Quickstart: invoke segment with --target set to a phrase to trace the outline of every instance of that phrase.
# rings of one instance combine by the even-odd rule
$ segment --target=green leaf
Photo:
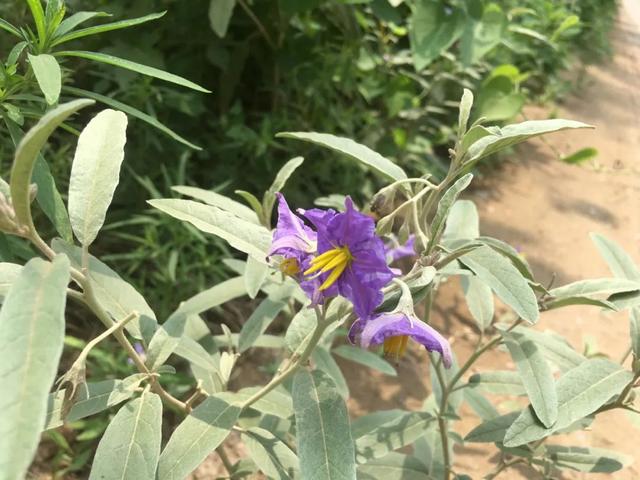
[[[517,333],[500,332],[509,351],[515,363],[532,406],[538,419],[548,428],[556,422],[558,415],[558,401],[556,393],[554,377],[543,355],[534,342]]]
[[[63,414],[63,403],[66,393],[66,389],[62,389],[49,395],[45,425],[44,429],[47,430],[59,427],[66,421],[71,422],[93,415],[131,398],[135,393],[141,382],[146,378],[146,374],[134,374],[122,380],[109,380],[85,384],[79,387],[73,404],[65,418]]]
[[[190,223],[200,230],[220,237],[227,241],[231,246],[260,260],[264,261],[271,242],[271,234],[266,228],[243,220],[234,215],[216,207],[189,200],[171,199],[148,200],[150,205],[176,218]]]
[[[583,148],[569,155],[560,157],[562,161],[569,164],[581,164],[585,162],[598,156],[598,150],[592,147],[586,147],[588,148]]]
[[[160,122],[155,118],[131,106],[106,96],[93,92],[69,86],[64,86],[62,90],[71,94],[92,99],[96,101],[121,111],[150,125],[177,141],[195,150],[202,150],[200,147],[190,142]]]
[[[482,246],[458,258],[462,263],[475,273],[479,279],[490,287],[500,299],[512,308],[523,319],[531,323],[536,323],[539,315],[536,296],[527,281],[511,262],[488,246]]]
[[[601,255],[609,267],[615,277],[640,281],[640,271],[629,254],[617,243],[597,233],[591,233],[592,240],[596,245]]]
[[[192,197],[209,205],[214,206],[233,214],[242,219],[259,225],[260,223],[255,211],[249,208],[243,204],[225,196],[212,191],[188,186],[173,186],[171,189],[181,194]]]
[[[400,180],[408,178],[406,173],[397,165],[373,150],[348,138],[340,137],[329,134],[312,132],[284,132],[276,134],[276,137],[283,138],[291,138],[309,142],[318,145],[328,148],[348,156],[372,168],[382,174],[394,180]]]
[[[107,17],[112,16],[108,13],[104,12],[84,11],[80,11],[70,16],[62,21],[56,30],[53,37],[54,39],[59,37],[71,31],[76,28],[80,24],[93,18],[100,17]]]
[[[630,310],[630,336],[631,340],[632,350],[636,358],[640,358],[640,308],[634,308]]]
[[[581,22],[577,15],[570,15],[564,19],[551,36],[550,41],[552,42],[556,42],[564,32],[577,25]]]
[[[520,376],[517,372],[508,370],[502,371],[489,371],[474,374],[470,376],[468,386],[483,392],[502,395],[524,395],[526,392]]]
[[[148,341],[152,333],[156,330],[157,322],[155,314],[141,294],[131,285],[122,279],[116,272],[96,258],[89,255],[89,275],[95,296],[100,304],[109,314],[115,322],[121,320],[134,311],[138,312],[141,318],[129,322],[125,327],[130,334],[137,339]],[[66,254],[75,268],[80,269],[82,264],[82,252],[81,248],[67,244],[59,239],[54,239],[51,244],[54,251]]]
[[[209,9],[209,19],[211,27],[218,37],[223,38],[225,37],[233,12],[235,6],[236,0],[210,0]]]
[[[409,413],[408,411],[399,409],[394,409],[390,410],[379,410],[369,414],[364,415],[354,419],[351,424],[352,437],[356,439],[373,432],[381,425],[401,417]]]
[[[17,148],[12,169],[10,182],[12,203],[16,214],[16,219],[21,223],[28,226],[33,226],[30,207],[29,187],[33,170],[40,151],[53,131],[70,116],[82,108],[95,103],[91,100],[76,100],[58,106],[43,116],[36,125],[24,135]]]
[[[482,137],[470,146],[466,158],[466,163],[471,163],[506,148],[522,142],[533,137],[568,129],[594,128],[592,126],[579,122],[561,119],[551,119],[549,120],[532,120],[506,126],[489,135]]]
[[[263,203],[263,207],[264,217],[270,219],[275,201],[275,193],[280,192],[284,187],[288,179],[295,171],[295,170],[301,166],[304,160],[302,157],[295,157],[287,162],[278,172],[272,184],[264,196]]]
[[[24,267],[10,289],[0,311],[0,375],[3,392],[0,398],[0,480],[12,480],[24,477],[35,453],[46,417],[48,392],[54,381],[63,347],[65,323],[64,318],[67,285],[69,281],[69,262],[65,255],[60,255],[51,263],[38,258],[31,259]]]
[[[430,252],[431,249],[439,239],[444,229],[446,220],[453,205],[462,191],[468,187],[474,176],[470,173],[468,173],[460,178],[452,185],[447,190],[442,196],[439,201],[436,213],[431,223],[431,237],[427,248]]]
[[[350,430],[348,413],[345,403],[339,395],[331,379],[321,371],[309,372],[301,369],[294,377],[292,394],[295,413],[297,434],[296,442],[301,468],[301,478],[308,480],[352,480],[356,477],[354,444]]]
[[[465,442],[478,443],[485,443],[502,442],[508,429],[519,415],[519,412],[510,412],[510,413],[491,419],[483,421],[482,423],[470,431],[464,438]]]
[[[423,463],[414,456],[392,452],[380,459],[373,460],[364,465],[359,465],[357,471],[359,480],[426,480],[430,479],[429,472]]]
[[[167,12],[159,12],[136,18],[103,24],[74,31],[69,33],[60,34],[59,29],[56,33],[55,39],[52,43],[52,47],[56,46],[63,43],[80,38],[120,29],[127,28],[155,20],[162,17]],[[94,14],[98,12],[90,12]]]
[[[292,400],[290,396],[283,390],[274,389],[252,404],[250,408],[258,411],[264,414],[271,415],[283,419],[288,419],[294,414]],[[221,392],[215,396],[221,398],[231,404],[241,405],[259,391],[263,387],[248,387],[235,392]]]
[[[459,9],[445,5],[438,0],[419,0],[409,20],[409,34],[414,65],[416,70],[420,72],[454,43],[462,33],[464,25],[464,13]]]
[[[61,70],[59,65],[55,58],[51,55],[46,54],[34,55],[28,54],[29,61],[33,70],[40,89],[44,95],[47,103],[52,106],[57,103],[61,92],[62,76]]]
[[[238,342],[238,348],[239,354],[250,348],[253,344],[264,332],[286,305],[285,301],[277,301],[270,298],[266,298],[260,304],[252,313],[242,328]]]
[[[475,320],[481,332],[483,332],[492,324],[494,313],[494,303],[492,289],[474,276],[469,277],[460,277],[460,281],[470,313]]]
[[[476,390],[471,388],[465,388],[463,392],[465,400],[476,414],[483,420],[488,420],[496,418],[500,415],[499,414],[491,402],[484,396]]]
[[[292,352],[299,348],[303,350],[304,346],[302,345],[308,343],[308,339],[317,322],[315,313],[312,309],[303,307],[293,317],[285,333],[285,343],[289,351]]]
[[[452,205],[446,220],[446,225],[443,234],[443,242],[448,245],[450,241],[461,239],[472,240],[478,237],[479,233],[479,218],[476,206],[471,200],[457,200]]]
[[[2,262],[0,265],[0,302],[5,297],[14,281],[18,278],[20,272],[23,266],[17,264]]]
[[[161,446],[162,402],[159,396],[146,390],[139,398],[133,400],[122,407],[110,423],[98,445],[88,480],[154,479],[155,475]]]
[[[176,84],[194,90],[206,93],[210,93],[210,91],[192,82],[177,75],[172,74],[156,68],[144,65],[124,59],[103,53],[86,51],[60,51],[55,53],[56,56],[66,56],[83,58],[89,60],[110,65],[139,73],[143,75],[159,79],[167,82]]]
[[[575,305],[583,305],[596,306],[614,311],[618,311],[618,309],[614,303],[604,300],[599,300],[584,296],[571,296],[569,297],[565,297],[558,299],[546,300],[544,303],[544,309],[547,310]]]
[[[45,14],[44,9],[43,11],[41,0],[25,0],[30,9],[35,23],[38,35],[39,40],[41,45],[45,42],[47,31],[46,25]]]
[[[23,36],[19,30],[17,28],[7,21],[1,18],[0,19],[0,29],[2,29],[20,38],[23,38]]]
[[[256,260],[253,256],[248,256],[244,276],[245,285],[248,296],[253,299],[255,298],[264,284],[268,274],[271,270],[271,267],[263,262]]]
[[[467,20],[464,32],[461,41],[461,60],[464,66],[470,66],[476,63],[486,54],[500,44],[505,35],[508,23],[508,19],[498,4],[492,3],[485,7],[482,17],[479,21]]]
[[[503,121],[511,119],[521,111],[526,101],[526,96],[520,92],[511,78],[505,75],[497,75],[490,78],[484,82],[478,94],[477,103],[477,113],[478,117],[483,118],[487,121]],[[473,146],[469,147],[470,152]],[[486,137],[483,136],[479,141]]]
[[[505,242],[491,237],[481,236],[476,239],[492,248],[499,253],[507,257],[524,277],[529,280],[533,281],[533,275],[529,265],[520,253],[514,248]]]
[[[153,372],[164,363],[180,344],[184,332],[187,319],[190,315],[196,315],[222,304],[246,293],[243,277],[235,277],[200,293],[181,303],[180,307],[157,329],[149,344],[146,363]]]
[[[222,399],[212,396],[206,399],[183,420],[174,431],[160,456],[158,465],[157,480],[182,480],[186,477],[214,450],[223,442],[236,422],[240,412],[240,408],[234,405],[230,405]]]
[[[107,211],[118,183],[121,165],[124,158],[124,149],[126,138],[127,116],[121,112],[108,109],[100,112],[90,121],[80,134],[72,166],[69,187],[69,214],[74,233],[83,246],[88,247],[95,239],[104,222]]]
[[[566,428],[578,420],[592,413],[620,392],[633,378],[632,373],[625,370],[619,365],[605,359],[589,359],[566,373],[558,380],[556,385],[558,404],[558,412],[557,421],[552,428],[545,428],[538,420],[530,407],[522,411],[506,433],[504,441],[504,445],[508,447],[514,447],[544,438],[559,430]]]
[[[299,477],[299,462],[297,457],[293,451],[284,443],[267,430],[257,427],[252,427],[243,432],[242,439],[248,451],[249,455],[264,474],[270,478],[281,480],[287,480]]]
[[[387,361],[376,354],[367,350],[361,348],[348,345],[340,345],[332,350],[332,353],[350,361],[358,363],[372,369],[378,370],[386,375],[397,377],[397,373],[394,367]]]
[[[69,219],[64,202],[56,186],[55,182],[48,165],[40,153],[38,154],[33,168],[32,179],[37,186],[36,200],[59,234],[68,241],[72,241],[72,231]],[[15,146],[18,145],[23,136],[23,133],[18,125],[5,116],[5,123]]]
[[[563,298],[577,296],[607,296],[618,293],[635,291],[640,290],[640,281],[630,280],[623,278],[600,278],[598,279],[589,279],[577,281],[560,287],[555,288],[549,291],[550,295],[557,298]]]
[[[576,471],[594,473],[612,473],[624,468],[632,463],[633,459],[623,454],[611,450],[589,447],[550,445],[545,446],[546,455],[554,464],[557,468],[564,468]]]
[[[465,88],[461,99],[459,108],[458,125],[458,138],[461,140],[467,130],[467,126],[470,115],[470,112],[473,105],[473,93],[469,90]]]
[[[312,357],[317,369],[322,371],[331,377],[332,380],[335,385],[337,390],[341,396],[346,400],[349,396],[349,388],[340,368],[329,351],[322,347],[318,346],[313,350]]]
[[[553,363],[564,372],[573,369],[585,361],[585,357],[576,351],[564,340],[553,334],[540,332],[530,328],[516,327],[513,331],[526,337],[533,341],[543,352],[546,358]]]
[[[374,430],[360,437],[355,440],[356,450],[356,459],[358,463],[366,463],[373,459],[379,458],[383,457],[391,451],[395,450],[412,443],[423,434],[428,423],[434,421],[434,417],[425,412],[406,412],[403,415],[378,425]]]

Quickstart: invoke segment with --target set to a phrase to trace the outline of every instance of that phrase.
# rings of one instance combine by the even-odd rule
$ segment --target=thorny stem
[[[325,330],[329,324],[326,320],[324,312],[316,306],[317,324],[309,339],[304,351],[298,356],[293,355],[294,360],[284,369],[273,377],[270,382],[248,399],[241,405],[241,409],[244,410],[262,398],[285,381],[295,373],[301,365],[307,361],[313,350],[321,338]]]

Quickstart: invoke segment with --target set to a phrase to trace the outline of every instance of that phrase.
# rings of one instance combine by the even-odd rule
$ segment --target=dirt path
[[[580,120],[597,126],[595,131],[564,132],[547,137],[546,142],[533,141],[520,148],[498,173],[480,182],[481,188],[474,193],[480,211],[481,233],[503,239],[520,248],[526,256],[539,280],[547,283],[555,273],[556,284],[610,275],[589,237],[589,232],[599,232],[619,242],[636,260],[640,261],[640,90],[640,5],[634,0],[625,0],[612,39],[615,55],[609,63],[588,68],[583,88],[558,108],[557,117]],[[376,408],[418,408],[429,391],[424,354],[415,351],[413,356],[399,367],[399,381],[376,377],[380,389],[373,395],[370,372],[357,372],[347,369],[354,396],[350,401],[351,410],[358,415]],[[573,307],[544,313],[537,328],[553,330],[567,337],[576,348],[581,349],[587,336],[596,340],[599,350],[618,358],[628,345],[628,321],[626,313],[604,314],[593,308]],[[592,431],[580,432],[562,439],[562,443],[614,449],[635,457],[634,466],[614,475],[616,479],[640,479],[640,429],[632,427],[627,413],[611,412],[599,416]],[[457,284],[444,288],[439,294],[439,314],[435,321],[452,335],[458,358],[464,360],[469,354],[468,325],[472,324]],[[489,471],[497,449],[479,444],[471,444],[463,448],[456,448],[456,471],[469,474],[474,480]],[[557,160],[555,152],[568,154],[584,147],[595,147],[599,152],[597,168],[569,166]],[[498,353],[482,360],[478,370],[505,368],[511,362],[507,354]],[[479,420],[465,407],[459,433],[466,434]],[[501,479],[532,478],[532,471],[510,471],[500,475]],[[529,118],[545,118],[549,114],[544,109],[531,108],[526,111]],[[567,478],[612,478],[604,475],[570,474]]]

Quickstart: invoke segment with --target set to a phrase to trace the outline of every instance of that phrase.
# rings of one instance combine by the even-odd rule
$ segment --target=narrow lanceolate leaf
[[[76,28],[80,24],[89,20],[93,18],[100,17],[107,17],[112,15],[105,12],[87,11],[80,11],[70,16],[63,20],[55,31],[54,38],[60,37],[61,36]]]
[[[614,396],[620,393],[633,377],[632,373],[625,370],[619,365],[607,360],[599,359],[590,359],[564,374],[557,382],[558,414],[556,422],[552,428],[546,428],[538,420],[530,407],[523,410],[506,433],[504,443],[506,447],[514,447],[544,438],[559,430],[566,428],[578,420],[594,412]]]
[[[588,279],[578,281],[549,290],[551,296],[561,299],[567,297],[579,296],[598,297],[607,296],[620,293],[636,291],[640,290],[640,281],[623,278],[601,278],[597,279]]]
[[[387,361],[378,355],[370,351],[348,345],[340,345],[332,350],[332,353],[350,361],[360,364],[390,376],[397,376],[397,373],[394,367]]]
[[[156,118],[129,105],[104,95],[70,86],[64,86],[62,90],[76,96],[90,98],[105,105],[123,112],[130,116],[138,119],[150,125],[177,141],[195,150],[202,150],[202,148],[190,142],[162,123]]]
[[[494,314],[494,303],[493,294],[491,288],[482,282],[475,276],[469,277],[461,277],[460,280],[469,310],[481,331],[485,331],[492,323]]]
[[[73,235],[68,215],[65,204],[57,188],[49,167],[42,155],[38,153],[33,169],[32,180],[37,186],[36,201],[54,226],[59,234],[68,241],[71,241]],[[23,132],[19,126],[5,115],[4,117],[5,123],[14,144],[17,147],[23,136]]]
[[[640,270],[631,257],[619,244],[599,234],[592,233],[591,237],[596,246],[612,272],[614,276],[631,280],[636,280],[640,281]]]
[[[251,409],[283,419],[287,419],[293,415],[293,406],[291,397],[283,390],[276,389],[271,391],[251,405]],[[262,387],[248,387],[235,392],[222,392],[216,395],[231,404],[240,405],[259,391]]]
[[[329,376],[335,385],[337,390],[342,397],[346,399],[349,397],[349,387],[340,368],[329,351],[321,346],[314,349],[312,355],[312,359],[315,364],[317,369],[321,370]]]
[[[248,256],[244,275],[245,287],[250,298],[255,298],[264,284],[268,274],[271,271],[270,266],[261,261],[256,260],[253,256]]]
[[[486,420],[469,432],[464,439],[466,442],[481,443],[485,443],[502,442],[508,429],[519,415],[519,412],[512,412],[492,419]]]
[[[542,332],[529,328],[518,326],[513,331],[526,337],[533,341],[549,361],[555,364],[558,368],[564,372],[571,370],[585,361],[586,357],[579,353],[574,349],[562,338],[549,332]]]
[[[483,420],[488,420],[499,417],[499,414],[491,402],[484,396],[476,390],[469,388],[463,389],[465,400],[476,414]]]
[[[34,166],[40,151],[53,131],[70,116],[82,108],[95,103],[91,100],[76,100],[59,106],[45,114],[35,126],[24,135],[17,148],[12,169],[10,182],[12,202],[15,210],[17,220],[21,223],[27,225],[32,225],[30,206],[29,187]]]
[[[161,447],[162,402],[159,396],[146,390],[139,398],[133,400],[122,407],[110,423],[99,443],[93,463],[89,480],[154,479]]]
[[[65,42],[88,36],[102,33],[119,29],[127,28],[151,21],[162,17],[167,12],[159,12],[136,18],[103,24],[77,30],[60,35],[59,28],[55,39],[52,43],[52,47]]]
[[[60,96],[62,81],[62,76],[60,67],[55,58],[51,55],[46,54],[34,55],[29,54],[28,58],[41,91],[44,94],[46,102],[50,105],[56,104]]]
[[[225,37],[233,12],[235,6],[236,0],[210,0],[209,9],[209,19],[212,30],[221,38]]]
[[[556,422],[558,413],[558,401],[555,386],[555,381],[550,368],[543,355],[534,342],[517,333],[500,332],[520,374],[522,381],[537,417],[548,429]]]
[[[579,122],[561,119],[552,119],[550,120],[531,120],[516,124],[508,125],[500,129],[496,132],[481,138],[475,142],[469,148],[465,160],[467,163],[471,163],[505,148],[512,146],[533,137],[553,132],[569,129],[593,128],[592,126]]]
[[[119,181],[120,168],[124,157],[124,147],[126,139],[127,116],[123,113],[108,109],[101,112],[94,117],[80,134],[72,166],[69,188],[69,215],[74,232],[80,243],[87,247],[94,241],[104,222],[107,210],[112,200],[115,189]]]
[[[297,451],[300,459],[301,477],[307,480],[352,480],[356,477],[354,445],[351,433],[346,405],[338,393],[331,379],[321,371],[310,372],[303,370],[296,374],[293,383],[293,401],[295,413],[297,434]]]
[[[406,412],[405,414],[386,422],[382,423],[372,431],[356,439],[355,438],[356,452],[356,459],[358,463],[366,463],[370,460],[383,457],[391,451],[395,450],[412,443],[423,434],[428,423],[434,421],[434,417],[425,412]]]
[[[69,281],[69,260],[62,254],[51,263],[37,258],[30,260],[24,267],[10,289],[0,312],[0,376],[3,385],[0,397],[0,480],[13,480],[24,477],[37,447],[45,420],[48,393],[54,380],[63,346],[64,332],[64,313],[67,285]]]
[[[293,451],[283,442],[267,430],[257,427],[252,427],[242,434],[242,439],[248,451],[249,455],[264,474],[270,478],[280,480],[287,480],[299,477],[299,462],[297,457]]]
[[[628,456],[621,453],[605,449],[589,447],[552,445],[545,445],[546,456],[559,468],[563,468],[582,472],[595,473],[613,473],[631,464],[634,460]]]
[[[181,194],[192,197],[209,205],[214,206],[233,214],[249,222],[258,224],[260,223],[255,211],[241,203],[221,194],[211,191],[189,186],[173,186],[171,189]]]
[[[446,225],[443,234],[443,240],[445,244],[449,241],[461,239],[472,240],[479,236],[479,218],[476,206],[471,200],[458,200],[452,205],[446,220]]]
[[[141,64],[103,53],[86,51],[63,51],[55,53],[58,56],[67,56],[83,58],[89,60],[98,62],[129,70],[148,76],[189,88],[198,91],[206,93],[210,93],[210,91],[192,82],[177,75],[172,74],[156,68]]]
[[[186,477],[216,448],[224,441],[237,419],[241,409],[234,405],[230,405],[221,399],[214,396],[208,398],[192,411],[175,430],[161,454],[158,465],[157,480],[182,480]]]
[[[141,318],[129,322],[125,327],[129,333],[137,339],[148,341],[157,328],[157,322],[155,314],[141,294],[131,285],[122,279],[116,272],[96,258],[89,255],[89,275],[95,295],[99,303],[109,314],[114,322],[124,318],[135,310]],[[59,239],[54,239],[51,244],[54,251],[66,254],[74,267],[80,269],[82,264],[82,252],[81,248],[67,244]]]
[[[476,274],[479,279],[490,287],[500,299],[512,308],[522,319],[535,324],[539,316],[536,296],[527,281],[509,260],[488,246],[482,246],[460,257],[460,261]]]
[[[436,213],[431,224],[431,237],[429,240],[428,250],[438,241],[444,229],[446,220],[453,205],[460,193],[469,186],[473,178],[472,174],[468,173],[456,181],[443,195],[439,201]]]
[[[295,157],[287,162],[278,172],[272,184],[264,196],[263,204],[263,208],[266,218],[270,218],[274,203],[276,198],[275,193],[281,191],[284,187],[289,178],[294,172],[303,163],[304,159],[301,157]]]
[[[462,139],[467,130],[467,126],[474,98],[473,93],[469,90],[465,88],[461,99],[459,108],[458,127],[458,138]]]
[[[373,460],[363,465],[358,466],[357,473],[357,478],[363,480],[428,480],[433,477],[429,476],[429,471],[425,465],[416,457],[394,452],[392,452],[382,458]]]
[[[473,374],[469,379],[468,383],[469,387],[487,393],[503,395],[513,395],[518,396],[526,393],[522,380],[519,374],[514,371],[505,370],[503,371],[490,371]]]
[[[142,381],[146,378],[146,374],[134,374],[122,380],[109,380],[82,385],[78,388],[74,402],[66,417],[63,414],[64,401],[66,393],[65,389],[52,393],[48,397],[47,411],[44,431],[61,426],[65,421],[72,422],[100,412],[127,400],[132,397]]]
[[[253,256],[258,260],[265,259],[271,240],[271,234],[266,228],[243,220],[228,212],[216,207],[189,200],[171,199],[148,200],[150,205],[176,218],[188,222],[204,232],[213,234],[224,239],[234,248]]]
[[[373,150],[350,139],[329,134],[312,132],[284,132],[276,135],[277,137],[290,138],[301,140],[320,145],[346,155],[364,164],[373,168],[384,175],[394,180],[406,179],[407,175],[400,167]]]
[[[267,297],[253,312],[242,328],[238,342],[238,351],[241,353],[251,347],[258,338],[269,326],[280,312],[287,304],[283,301],[275,301]]]

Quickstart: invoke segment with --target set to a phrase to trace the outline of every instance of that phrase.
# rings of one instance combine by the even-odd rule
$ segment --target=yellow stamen
[[[405,335],[395,336],[389,337],[384,340],[383,346],[384,356],[391,357],[397,360],[403,357],[405,353],[408,342],[409,336]]]
[[[304,275],[309,275],[318,272],[320,273],[331,272],[319,288],[320,291],[325,290],[335,283],[343,272],[350,264],[353,258],[350,253],[348,247],[345,246],[332,249],[327,251],[315,258],[311,260],[311,267],[304,272]]]
[[[289,276],[293,276],[297,275],[300,271],[300,266],[296,258],[286,258],[280,263],[279,268],[282,273]]]

